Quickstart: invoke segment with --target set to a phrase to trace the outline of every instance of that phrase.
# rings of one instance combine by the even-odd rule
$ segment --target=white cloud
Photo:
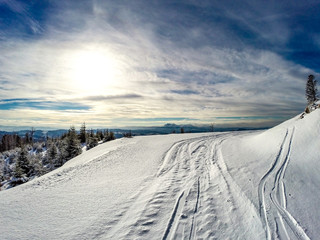
[[[80,17],[79,12],[70,10],[61,11],[55,16],[51,16],[51,22],[42,38],[35,40],[24,39],[4,42],[0,47],[1,54],[0,61],[3,67],[0,72],[4,90],[0,88],[1,98],[40,98],[57,101],[75,100],[92,106],[90,111],[76,112],[33,110],[26,113],[21,110],[15,112],[1,111],[8,124],[22,124],[13,119],[33,119],[40,116],[42,124],[66,125],[62,122],[84,121],[99,125],[111,124],[118,125],[112,119],[128,118],[173,117],[196,118],[208,123],[217,117],[240,116],[282,116],[289,117],[303,110],[304,102],[304,78],[311,70],[297,64],[290,62],[273,52],[252,47],[231,48],[214,45],[193,46],[193,42],[203,37],[204,31],[202,27],[193,27],[189,32],[192,44],[188,45],[188,38],[182,45],[174,38],[164,38],[159,33],[155,21],[142,22],[143,18],[126,9],[121,9],[116,14],[112,14],[113,6],[101,6],[95,1],[91,10],[87,12],[82,9],[84,15]],[[87,49],[108,55],[110,59],[114,61],[121,72],[110,86],[91,88],[92,80],[88,79],[87,86],[79,87],[76,80],[70,78],[70,60],[80,52]],[[246,25],[263,36],[262,32],[253,24],[240,19]],[[214,28],[210,34],[226,35],[221,28]],[[200,94],[181,94],[188,90],[192,90]],[[183,35],[187,34],[186,28],[180,26]],[[81,18],[81,28],[74,22]],[[275,27],[271,26],[274,32],[281,31]],[[35,21],[35,30],[40,28]],[[23,8],[14,11],[25,12]],[[284,35],[282,41],[286,41],[287,35]],[[66,26],[61,26],[60,22],[65,22]],[[268,40],[271,36],[264,35]],[[92,89],[97,89],[96,95]],[[263,124],[261,119],[259,124]]]

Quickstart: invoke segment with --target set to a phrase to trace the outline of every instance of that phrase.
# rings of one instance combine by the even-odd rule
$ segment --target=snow
[[[62,167],[20,186],[0,192],[0,239],[278,239],[316,239],[319,234],[320,212],[317,201],[320,197],[319,156],[320,110],[316,110],[301,119],[298,116],[266,131],[188,134],[177,134],[124,138],[102,144],[69,161]]]
[[[246,193],[262,216],[261,220],[267,230],[266,233],[270,239],[274,239],[278,237],[281,239],[317,239],[319,235],[320,211],[318,202],[320,195],[319,187],[320,179],[319,175],[320,167],[319,158],[320,134],[320,110],[307,114],[302,120],[298,116],[279,125],[272,129],[258,134],[254,133],[231,139],[223,146],[230,173],[237,182],[238,186]],[[234,155],[235,151],[240,155]]]

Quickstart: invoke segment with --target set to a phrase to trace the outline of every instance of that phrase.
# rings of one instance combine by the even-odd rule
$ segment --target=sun
[[[77,87],[84,91],[88,94],[100,94],[104,92],[116,84],[117,78],[119,74],[119,67],[116,58],[109,53],[105,51],[91,50],[86,50],[82,51],[79,51],[73,55],[70,69],[72,81]]]

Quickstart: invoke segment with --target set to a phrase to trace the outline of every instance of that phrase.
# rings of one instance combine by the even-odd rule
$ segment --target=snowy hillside
[[[176,134],[160,136],[148,136],[117,140],[100,145],[67,162],[64,166],[37,179],[12,189],[0,192],[0,239],[278,239],[317,239],[320,234],[320,211],[318,201],[320,197],[319,157],[320,149],[320,110],[316,110],[302,119],[294,118],[268,131],[190,134]]]

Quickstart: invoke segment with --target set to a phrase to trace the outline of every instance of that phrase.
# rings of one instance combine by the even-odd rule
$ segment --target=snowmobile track
[[[111,234],[111,238],[130,239],[134,238],[143,239],[152,239],[155,235],[164,240],[171,239],[223,239],[231,232],[234,237],[240,236],[244,239],[255,239],[241,230],[246,223],[236,224],[243,215],[251,211],[250,218],[257,211],[251,203],[240,194],[234,181],[230,175],[222,155],[221,148],[223,140],[228,137],[228,133],[198,138],[188,139],[174,143],[163,156],[156,175],[145,183],[145,184],[133,198],[132,203],[128,208],[124,210],[123,216],[115,225]]]
[[[305,240],[310,239],[295,219],[286,208],[287,202],[284,180],[285,172],[290,160],[291,149],[294,136],[295,128],[289,129],[288,128],[286,133],[274,162],[270,168],[261,179],[259,184],[258,191],[260,212],[260,216],[265,227],[266,233],[266,237],[268,240],[277,238],[286,239],[291,239],[292,234],[287,231],[291,229],[294,235],[299,239]],[[286,228],[286,223],[290,228]]]

